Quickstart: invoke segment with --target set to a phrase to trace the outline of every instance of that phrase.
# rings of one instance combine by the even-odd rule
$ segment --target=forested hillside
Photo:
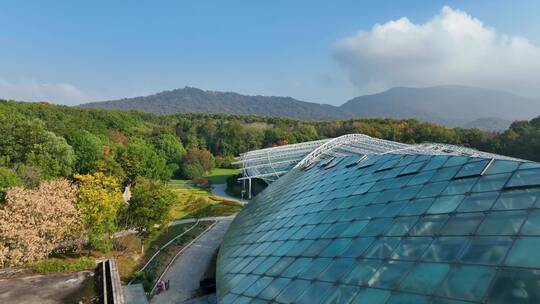
[[[196,113],[216,113],[276,116],[281,116],[305,119],[336,119],[348,116],[338,108],[333,106],[302,101],[290,97],[270,96],[254,96],[244,95],[232,92],[205,91],[197,88],[185,87],[185,88],[166,91],[146,96],[108,101],[83,104],[81,107],[90,108],[129,110],[138,110],[156,114],[167,114],[191,112]]]
[[[219,157],[232,157],[249,150],[278,145],[338,136],[350,133],[363,133],[375,137],[410,143],[433,142],[447,143],[467,146],[490,152],[530,159],[539,160],[540,119],[516,122],[506,131],[500,134],[481,131],[477,129],[450,128],[434,124],[419,122],[415,120],[375,119],[360,119],[328,121],[305,121],[285,118],[248,115],[238,115],[186,113],[159,116],[147,113],[74,108],[43,103],[23,103],[11,101],[0,101],[0,126],[2,133],[0,151],[4,164],[26,163],[36,143],[31,141],[47,139],[59,145],[65,144],[73,149],[76,157],[72,165],[65,168],[59,164],[47,170],[50,174],[65,174],[69,172],[94,169],[80,154],[79,146],[88,149],[89,145],[78,143],[82,141],[93,142],[96,147],[101,147],[102,152],[95,161],[104,169],[124,174],[131,169],[121,163],[125,150],[134,145],[143,147],[147,153],[167,163],[181,166],[181,162],[167,145],[182,150],[178,147],[204,149]],[[38,136],[39,131],[48,136]]]
[[[272,117],[190,113],[159,116],[147,113],[75,108],[44,103],[26,103],[0,100],[0,202],[0,237],[3,241],[0,245],[0,266],[25,264],[48,256],[59,243],[74,244],[84,236],[90,240],[91,247],[100,251],[111,250],[111,235],[120,229],[134,229],[147,236],[159,224],[167,221],[170,209],[177,197],[164,183],[174,176],[196,180],[201,178],[215,166],[229,167],[235,155],[249,150],[339,136],[350,133],[363,133],[374,137],[409,143],[434,142],[447,143],[472,147],[480,150],[540,161],[540,117],[532,120],[515,122],[502,134],[484,132],[477,129],[450,128],[414,120],[372,119],[360,119],[340,121],[309,121]],[[126,185],[131,185],[133,195],[129,204],[122,204],[122,191]],[[30,226],[25,223],[36,218],[42,219]],[[28,208],[28,202],[36,202],[38,208]],[[45,237],[53,232],[55,238]],[[60,212],[62,217],[55,216]]]
[[[356,97],[339,106],[320,104],[302,101],[289,97],[267,96],[252,96],[229,92],[205,91],[197,88],[187,87],[146,96],[83,104],[81,107],[88,108],[131,110],[138,110],[156,114],[192,113],[216,113],[258,115],[295,118],[312,120],[331,119],[376,118],[415,119],[455,127],[475,127],[486,130],[502,131],[507,129],[513,120],[522,119],[531,119],[540,114],[540,100],[525,98],[505,92],[466,86],[435,86],[437,87],[418,88],[396,87],[380,93]]]

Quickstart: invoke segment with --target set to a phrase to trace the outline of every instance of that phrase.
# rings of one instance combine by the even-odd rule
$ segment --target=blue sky
[[[527,96],[540,96],[540,88],[523,80],[536,76],[536,64],[540,64],[538,48],[540,44],[540,1],[530,1],[418,1],[166,1],[20,1],[2,0],[0,6],[0,97],[29,100],[46,100],[57,103],[76,104],[87,101],[143,95],[188,85],[210,90],[234,91],[247,94],[291,96],[299,99],[321,103],[340,104],[357,95],[379,91],[395,85],[422,86],[458,83],[498,88],[504,83],[503,89]],[[466,37],[453,44],[435,40],[446,21],[456,20],[452,17],[464,16],[482,22],[477,41],[482,41],[473,49],[486,49],[498,55],[485,62],[482,54],[470,59],[464,52],[453,54],[446,59],[447,49],[464,49],[471,44]],[[391,52],[400,49],[404,42],[404,49],[418,50],[419,46],[435,45],[433,53],[424,54],[413,60]],[[375,24],[381,24],[386,32],[398,24],[398,30],[384,35],[384,39],[372,29]],[[526,39],[526,46],[506,45],[507,37]],[[492,62],[499,62],[503,56],[505,64],[488,73],[482,72]],[[517,81],[513,82],[499,75],[515,74]],[[491,32],[501,36],[494,42],[487,38]],[[522,64],[522,57],[532,57],[532,63]],[[387,23],[405,17],[409,22]],[[464,31],[475,24],[464,22]],[[462,65],[457,73],[453,67]],[[364,35],[356,36],[362,30]]]

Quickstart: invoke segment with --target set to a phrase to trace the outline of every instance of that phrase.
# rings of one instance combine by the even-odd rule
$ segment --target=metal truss
[[[235,163],[242,164],[243,179],[260,178],[268,182],[272,182],[293,168],[307,168],[321,159],[339,156],[356,155],[389,154],[413,154],[436,155],[456,155],[494,159],[501,159],[519,161],[523,160],[475,150],[470,148],[456,146],[447,144],[429,143],[411,145],[392,141],[374,138],[363,134],[348,134],[336,138],[321,140],[251,151],[240,155]]]

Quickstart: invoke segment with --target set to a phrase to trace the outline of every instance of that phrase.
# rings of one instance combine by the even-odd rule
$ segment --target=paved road
[[[211,261],[213,255],[221,243],[226,232],[233,219],[225,219],[220,221],[183,252],[174,262],[171,267],[164,276],[163,280],[170,280],[170,289],[157,295],[152,298],[151,303],[155,304],[170,303],[181,303],[191,298],[193,294],[199,287],[199,282],[203,277]]]

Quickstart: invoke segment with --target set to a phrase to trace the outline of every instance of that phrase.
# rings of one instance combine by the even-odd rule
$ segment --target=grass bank
[[[227,180],[230,176],[239,174],[241,170],[237,169],[217,168],[214,168],[213,170],[205,175],[212,184],[225,184]]]

